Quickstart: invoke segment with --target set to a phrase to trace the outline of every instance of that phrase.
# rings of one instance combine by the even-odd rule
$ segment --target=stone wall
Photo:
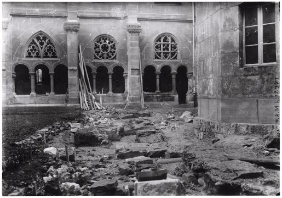
[[[195,68],[197,68],[197,72],[199,115],[200,118],[223,123],[241,123],[264,124],[274,124],[278,123],[275,108],[280,97],[275,93],[275,78],[279,78],[279,44],[277,47],[277,64],[267,65],[260,65],[244,67],[242,63],[241,55],[242,51],[242,14],[239,7],[239,3],[197,3],[195,11],[196,17],[196,29]],[[279,27],[275,34],[279,35]]]
[[[131,3],[136,6],[135,14],[129,7],[129,3],[92,3],[88,2],[76,3],[54,3],[50,2],[42,3],[18,3],[3,3],[7,8],[3,14],[9,23],[8,34],[4,35],[8,43],[5,47],[11,51],[5,60],[8,66],[4,75],[8,76],[4,81],[3,85],[8,85],[7,90],[9,97],[14,99],[11,103],[29,103],[33,103],[37,99],[29,96],[19,97],[13,94],[14,90],[12,74],[16,65],[21,64],[26,65],[29,69],[30,73],[34,72],[34,68],[39,64],[44,64],[49,68],[49,72],[54,72],[54,68],[60,64],[69,67],[69,86],[72,97],[76,95],[77,89],[75,85],[77,72],[72,69],[76,63],[72,53],[69,46],[73,46],[75,37],[73,34],[68,34],[64,28],[65,23],[70,20],[77,20],[79,24],[77,36],[77,43],[81,44],[83,53],[87,66],[91,67],[93,73],[96,72],[97,67],[103,65],[107,67],[110,73],[115,66],[122,66],[126,75],[130,78],[128,53],[130,53],[128,48],[127,23],[134,16],[141,27],[141,31],[139,37],[142,67],[149,65],[153,65],[159,70],[164,65],[168,65],[172,67],[172,71],[176,71],[177,67],[183,65],[187,67],[188,72],[192,73],[193,69],[192,62],[192,3],[181,3],[181,5],[173,3],[168,4],[164,3],[159,4],[151,3]],[[58,58],[46,59],[33,59],[24,57],[27,45],[33,35],[40,31],[46,33],[52,40],[58,52]],[[180,53],[178,60],[168,61],[155,61],[153,57],[153,43],[157,36],[163,33],[171,33],[176,37]],[[94,60],[93,39],[102,34],[110,34],[117,42],[117,59],[112,61],[100,61]],[[119,100],[125,98],[120,96]],[[72,102],[76,103],[75,98]],[[47,99],[41,101],[48,101],[48,97]],[[114,102],[114,99],[108,99]],[[61,100],[53,100],[58,101],[64,102]]]

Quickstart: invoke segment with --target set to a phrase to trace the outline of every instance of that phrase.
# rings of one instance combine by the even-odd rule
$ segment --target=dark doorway
[[[186,95],[188,88],[188,83],[187,72],[187,68],[184,66],[180,66],[179,68],[178,66],[176,77],[176,88],[178,95],[178,100],[179,104],[186,104]]]
[[[104,94],[109,92],[109,81],[108,70],[105,66],[101,66],[97,68],[96,81],[96,87],[97,93],[102,93],[102,89]]]
[[[50,93],[50,80],[49,69],[44,65],[39,65],[35,67],[35,90],[36,94],[43,94]]]
[[[161,68],[160,81],[160,92],[171,92],[172,90],[172,79],[171,70],[170,66],[164,66]]]
[[[156,90],[156,72],[155,67],[151,66],[146,66],[144,70],[143,85],[143,90],[146,92],[155,92]]]
[[[115,68],[114,66],[112,77],[112,85],[113,93],[124,93],[125,89],[125,82],[123,74],[124,70],[121,66],[116,66]]]
[[[68,86],[68,70],[66,66],[62,65],[57,65],[54,71],[54,90],[55,94],[66,94]]]
[[[31,92],[31,84],[29,72],[28,68],[24,65],[17,65],[15,68],[16,77],[15,80],[15,93],[18,95],[29,95]]]

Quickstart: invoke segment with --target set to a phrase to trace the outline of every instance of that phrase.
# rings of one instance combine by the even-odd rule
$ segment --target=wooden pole
[[[46,143],[46,135],[44,130],[43,132],[43,139],[45,145]]]
[[[140,85],[141,91],[141,108],[144,109],[144,100],[143,85],[142,71],[141,60],[141,53],[140,55],[139,67],[140,71],[140,81],[141,87]]]
[[[74,147],[73,151],[74,161],[76,161],[76,148]]]

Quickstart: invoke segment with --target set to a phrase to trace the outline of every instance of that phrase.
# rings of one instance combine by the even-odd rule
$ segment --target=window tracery
[[[95,39],[94,42],[94,59],[103,60],[115,60],[116,58],[116,43],[114,39],[111,36],[107,35],[102,35]]]
[[[176,42],[174,38],[169,34],[163,34],[156,39],[155,44],[155,59],[168,60],[176,60],[177,58],[178,51],[178,47]]]
[[[26,53],[26,58],[58,58],[56,49],[54,45],[48,37],[42,33],[38,33],[32,40],[28,46]]]

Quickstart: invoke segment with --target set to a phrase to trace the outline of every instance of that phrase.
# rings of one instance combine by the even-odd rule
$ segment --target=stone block
[[[153,130],[141,130],[136,133],[136,137],[135,142],[144,143],[151,143],[162,142],[166,140],[166,138],[162,132],[160,132]]]
[[[135,196],[179,196],[184,195],[184,190],[179,180],[177,179],[168,179],[164,180],[147,181],[143,182],[135,182]]]
[[[126,159],[126,162],[130,164],[132,164],[136,166],[142,164],[153,164],[153,159],[152,159],[148,157],[141,156],[137,157]]]
[[[121,150],[116,150],[116,158],[119,159],[125,159],[132,158],[140,156],[144,156],[145,155],[145,151],[136,150],[134,149],[135,150],[129,149],[119,149]]]
[[[258,117],[257,100],[255,99],[223,99],[221,100],[222,106],[221,112],[222,120],[220,121],[227,123],[258,123]]]
[[[275,107],[275,106],[279,106],[279,104],[275,103],[278,99],[258,99],[258,109],[259,123],[266,124],[276,124]]]
[[[98,146],[104,143],[108,143],[108,136],[103,134],[99,134],[97,131],[79,130],[79,131],[75,133],[74,138],[74,142],[75,146]]]
[[[106,180],[101,180],[96,182],[91,186],[90,187],[91,192],[95,194],[96,195],[111,195],[111,193],[116,191],[118,185],[118,181],[115,179],[104,179]]]

